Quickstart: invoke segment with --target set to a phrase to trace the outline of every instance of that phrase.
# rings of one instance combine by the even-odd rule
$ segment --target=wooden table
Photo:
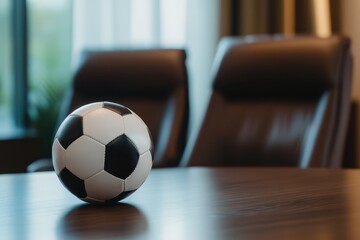
[[[118,205],[107,207],[92,206],[82,202],[74,197],[63,188],[54,173],[44,173],[0,175],[0,239],[113,239],[213,239],[360,239],[360,170],[328,170],[320,169],[304,170],[283,168],[180,168],[178,169],[159,169],[153,170],[144,185],[135,193]]]

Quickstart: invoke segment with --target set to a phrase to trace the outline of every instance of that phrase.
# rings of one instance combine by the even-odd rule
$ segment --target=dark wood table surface
[[[339,170],[317,169],[305,170],[286,168],[180,168],[176,169],[153,169],[145,184],[135,193],[117,205],[108,207],[94,206],[84,203],[73,196],[62,187],[55,174],[51,172],[43,173],[0,175],[0,239],[158,239],[330,239],[360,239],[360,170]]]

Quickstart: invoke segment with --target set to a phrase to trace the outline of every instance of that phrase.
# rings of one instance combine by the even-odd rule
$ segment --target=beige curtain
[[[340,21],[341,17],[340,0],[223,0],[221,3],[221,31],[220,35],[237,35],[260,34],[273,34],[277,33],[290,34],[313,34],[321,36],[327,36],[335,32],[340,32]]]

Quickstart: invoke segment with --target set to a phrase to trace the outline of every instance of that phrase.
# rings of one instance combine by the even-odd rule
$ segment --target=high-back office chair
[[[186,149],[181,165],[190,166],[285,166],[310,167],[341,167],[341,159],[349,113],[350,99],[352,59],[350,53],[350,41],[345,38],[335,36],[323,39],[312,37],[283,37],[279,36],[269,37],[262,36],[241,38],[231,37],[221,40],[214,64],[214,74],[213,91],[203,123],[199,132],[192,136]]]
[[[188,121],[188,95],[187,70],[185,65],[186,53],[182,50],[163,50],[140,50],[118,51],[89,51],[84,54],[84,59],[80,65],[74,77],[71,88],[66,97],[60,116],[61,121],[72,111],[85,104],[97,101],[112,101],[128,107],[139,115],[147,125],[151,132],[154,144],[154,167],[170,167],[178,165],[185,144],[186,132]]]

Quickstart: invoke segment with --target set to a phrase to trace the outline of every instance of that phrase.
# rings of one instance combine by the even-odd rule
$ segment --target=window
[[[1,0],[0,3],[0,53],[0,136],[9,135],[14,128],[14,122],[12,116],[13,116],[12,109],[13,88],[12,83],[12,72],[11,33],[11,0]]]
[[[214,0],[210,5],[208,1],[166,0],[59,0],[55,1],[41,0],[0,0],[0,138],[7,132],[13,132],[15,126],[34,128],[44,141],[44,157],[50,155],[52,137],[62,95],[72,75],[72,70],[76,65],[84,49],[95,48],[169,48],[185,48],[188,53],[188,64],[190,83],[190,94],[193,116],[197,115],[200,104],[204,98],[207,87],[208,73],[210,68],[218,34],[217,22],[218,3]],[[20,71],[16,70],[19,66]]]
[[[32,127],[36,129],[41,139],[43,139],[43,154],[49,156],[51,148],[53,134],[63,93],[71,75],[71,50],[72,0],[59,0],[55,1],[41,0],[27,0],[28,20],[28,70],[29,78],[28,82],[29,112]]]
[[[57,106],[70,76],[71,53],[72,1],[68,0],[49,1],[39,0],[0,0],[0,112],[0,138],[6,138],[24,132],[27,116],[30,115],[30,127],[35,128],[42,138],[53,134],[53,127],[58,111]],[[28,54],[27,62],[22,60]],[[18,48],[19,44],[22,49]]]

